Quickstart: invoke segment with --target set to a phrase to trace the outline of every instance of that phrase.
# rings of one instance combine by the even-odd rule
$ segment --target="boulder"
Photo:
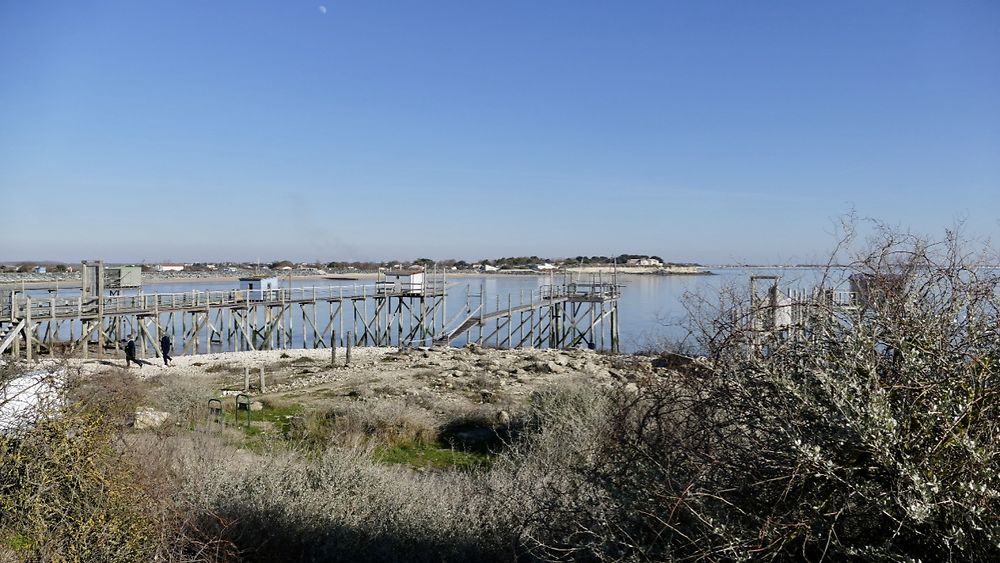
[[[510,424],[511,420],[510,414],[507,411],[501,410],[497,412],[496,419],[497,423],[501,425],[506,425]]]
[[[565,367],[553,361],[550,361],[545,364],[545,370],[549,373],[558,374],[563,373],[567,370]]]
[[[137,429],[146,429],[159,427],[171,417],[170,413],[159,411],[155,411],[149,408],[141,408],[136,411],[133,426]]]

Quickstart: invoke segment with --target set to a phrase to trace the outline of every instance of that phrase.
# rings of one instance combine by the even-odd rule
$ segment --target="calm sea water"
[[[689,319],[684,303],[684,295],[697,294],[709,301],[717,299],[722,287],[747,287],[751,275],[780,275],[782,287],[811,287],[819,279],[820,271],[805,269],[739,269],[714,269],[714,275],[680,275],[676,276],[620,275],[617,282],[622,286],[619,300],[621,351],[628,352],[657,348],[664,342],[675,342],[684,339],[688,333]],[[528,300],[531,293],[551,284],[560,284],[567,280],[561,275],[499,275],[499,276],[448,277],[447,326],[451,327],[462,317],[467,301],[473,308],[479,305],[481,291],[485,296],[486,311],[493,311]],[[238,282],[200,281],[185,281],[176,283],[150,284],[143,289],[144,293],[189,293],[193,290],[202,291],[232,290],[238,288]],[[334,288],[367,285],[370,293],[373,282],[369,280],[292,280],[292,288]],[[317,315],[325,326],[328,311],[320,309]],[[591,280],[591,276],[576,276],[577,281],[586,282]],[[33,297],[42,297],[46,292],[30,291]],[[297,336],[292,346],[301,346],[301,336]],[[601,276],[604,282],[610,281],[610,276]],[[462,340],[456,340],[455,344],[463,344]],[[281,287],[289,286],[284,280]],[[74,290],[65,293],[72,296]]]
[[[685,294],[698,294],[710,300],[725,286],[747,287],[751,275],[780,275],[783,287],[807,287],[815,283],[819,276],[818,270],[790,269],[715,269],[715,275],[689,275],[673,276],[627,275],[618,276],[618,281],[622,286],[619,304],[621,349],[626,352],[655,348],[665,341],[676,341],[685,338],[688,332],[688,314],[683,304]],[[552,283],[559,284],[564,281],[562,276],[508,276],[456,277],[448,279],[447,321],[460,317],[467,301],[474,307],[479,304],[481,290],[486,296],[486,309],[490,311],[506,308],[509,296],[512,305],[527,299],[530,293]],[[144,290],[148,293],[188,292],[193,289],[204,290],[231,290],[238,285],[230,282],[186,283],[150,285]],[[371,284],[371,281],[325,280],[293,280],[292,287],[332,287]],[[579,281],[589,281],[589,276],[578,276]],[[603,276],[603,281],[609,281],[610,276]]]

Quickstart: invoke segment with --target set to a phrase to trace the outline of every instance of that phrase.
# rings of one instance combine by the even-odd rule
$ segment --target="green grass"
[[[493,455],[455,450],[439,443],[422,443],[408,442],[385,447],[376,451],[375,459],[383,463],[407,465],[414,468],[445,469],[473,470],[478,469],[487,469],[493,464]]]
[[[440,470],[468,470],[487,469],[492,466],[494,455],[488,452],[466,451],[455,449],[445,443],[436,441],[431,443],[412,441],[406,441],[380,447],[375,450],[375,459],[381,463],[401,465],[417,468]],[[226,402],[224,413],[224,419],[227,426],[238,428],[244,435],[243,446],[253,451],[261,452],[276,445],[275,439],[281,443],[291,443],[296,440],[290,436],[290,425],[293,418],[305,414],[305,407],[299,403],[280,404],[275,406],[265,402],[263,410],[251,412],[251,424],[246,427],[246,411],[235,411],[234,403]]]
[[[252,423],[269,422],[279,426],[294,416],[303,414],[305,409],[302,405],[298,404],[283,405],[275,407],[265,402],[262,410],[250,412],[250,418]],[[224,417],[227,425],[245,424],[246,416],[246,411],[235,411],[235,404],[229,403],[225,405]]]
[[[2,545],[6,548],[12,551],[17,552],[29,550],[32,547],[33,543],[29,537],[20,533],[13,533],[13,534],[6,536],[0,543]]]
[[[245,446],[253,451],[263,451],[266,444],[272,438],[283,440],[288,439],[287,430],[292,419],[296,416],[304,413],[304,407],[299,404],[293,404],[273,406],[264,401],[264,408],[259,411],[250,411],[250,426],[246,425],[247,411],[235,411],[235,405],[227,403],[224,413],[224,418],[226,425],[240,429],[246,438]]]

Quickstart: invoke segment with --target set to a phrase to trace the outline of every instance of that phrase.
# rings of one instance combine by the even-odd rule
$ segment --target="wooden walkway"
[[[28,358],[44,348],[51,356],[55,348],[88,354],[88,346],[95,346],[100,355],[107,347],[117,348],[124,337],[133,335],[142,354],[157,350],[161,335],[170,334],[178,352],[288,348],[295,346],[318,348],[345,344],[382,346],[447,345],[464,336],[470,341],[487,342],[491,337],[495,346],[560,346],[583,339],[593,346],[605,340],[603,320],[608,317],[607,307],[616,312],[620,286],[607,283],[548,285],[521,295],[517,303],[508,295],[508,308],[500,307],[500,296],[496,296],[497,310],[487,311],[483,294],[477,308],[468,303],[448,328],[448,286],[430,282],[417,287],[384,283],[343,286],[268,289],[194,290],[185,292],[95,296],[58,294],[39,295],[39,291],[9,293],[0,302],[0,345],[18,355],[23,347]],[[617,350],[617,318],[613,314],[609,337],[612,350]]]

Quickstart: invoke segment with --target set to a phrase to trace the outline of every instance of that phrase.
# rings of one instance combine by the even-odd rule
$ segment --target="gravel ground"
[[[550,385],[575,384],[607,386],[630,385],[635,378],[661,371],[652,367],[653,357],[599,354],[588,350],[553,350],[531,349],[499,350],[470,345],[462,348],[443,347],[410,349],[353,347],[351,366],[344,366],[346,350],[339,347],[335,366],[330,363],[331,355],[328,349],[308,350],[300,349],[219,353],[175,357],[171,366],[165,367],[159,358],[147,357],[142,368],[129,368],[143,380],[183,379],[222,393],[226,390],[242,391],[245,367],[251,369],[251,396],[287,400],[310,407],[331,406],[340,403],[390,400],[421,401],[458,409],[489,403],[511,408],[523,403],[535,391]],[[111,369],[124,369],[124,355],[110,355],[102,360],[69,359],[69,367],[84,376]],[[265,370],[266,394],[256,389],[261,367]]]

